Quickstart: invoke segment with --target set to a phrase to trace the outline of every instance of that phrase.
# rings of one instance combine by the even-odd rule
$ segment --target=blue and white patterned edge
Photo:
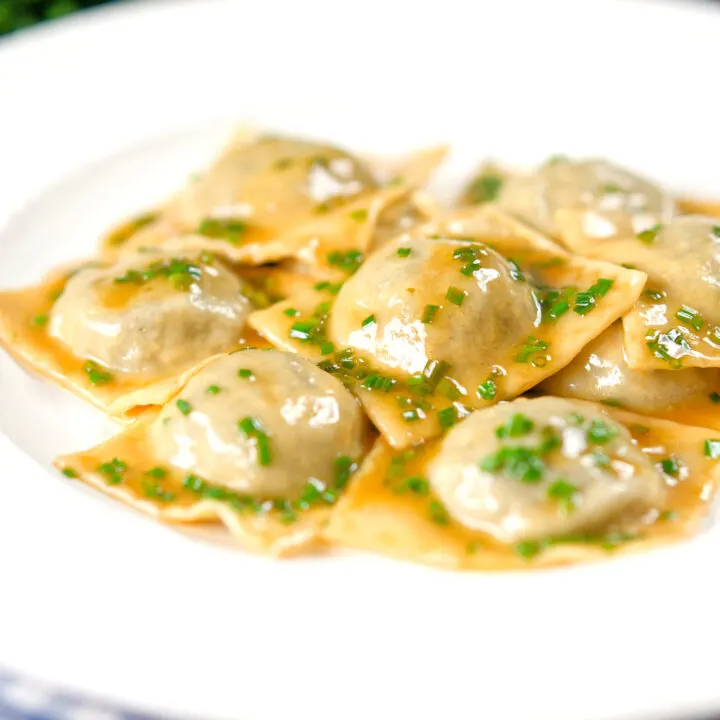
[[[17,676],[0,668],[0,720],[161,720],[160,716],[143,714],[106,703],[100,700],[86,698],[68,693],[27,678]]]

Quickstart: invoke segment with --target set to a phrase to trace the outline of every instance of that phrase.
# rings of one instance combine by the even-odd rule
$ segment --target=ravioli
[[[266,344],[245,326],[249,313],[256,307],[250,298],[257,297],[258,290],[238,276],[221,261],[206,253],[193,257],[174,257],[140,254],[113,264],[93,262],[53,273],[37,287],[0,293],[0,341],[19,361],[121,419],[128,420],[145,405],[162,404],[183,379],[183,373],[208,357],[241,346]]]
[[[567,366],[541,383],[536,389],[541,393],[600,402],[639,413],[704,427],[720,430],[720,369],[689,368],[677,371],[667,370],[636,370],[629,368],[624,354],[622,322],[617,322],[583,349],[579,355]]]
[[[162,248],[166,252],[208,251],[223,255],[235,262],[257,264],[295,257],[306,260],[348,250],[365,251],[377,216],[384,207],[426,180],[445,154],[444,147],[418,153],[393,168],[395,175],[390,186],[380,185],[380,170],[338,148],[292,137],[246,134],[228,148],[205,173],[196,178],[149,222],[146,215],[124,224],[109,234],[104,243],[107,252],[134,251],[142,247]]]
[[[629,238],[615,240],[600,244],[580,241],[571,248],[579,253],[598,258],[622,258],[624,262],[648,273],[648,283],[636,305],[623,319],[625,348],[628,365],[634,369],[677,369],[691,367],[720,367],[720,227],[715,219],[703,216],[688,215],[677,217],[666,225],[660,225]]]
[[[526,221],[569,246],[582,240],[593,241],[632,236],[659,223],[668,222],[677,211],[673,197],[656,185],[623,168],[601,159],[574,160],[561,156],[550,160],[529,175],[515,174],[490,165],[482,169],[465,190],[460,200],[461,204],[475,204],[492,201],[500,208]]]
[[[344,284],[324,283],[250,316],[250,324],[274,344],[314,359],[356,391],[372,421],[393,447],[404,448],[436,435],[477,408],[519,395],[571,361],[581,348],[627,311],[637,299],[646,279],[643,273],[572,256],[525,225],[490,208],[453,213],[384,245],[369,257]]]
[[[111,496],[166,522],[189,523],[220,521],[242,546],[275,554],[285,554],[321,543],[320,530],[364,453],[368,438],[365,419],[355,398],[337,380],[301,357],[271,350],[250,350],[220,356],[196,371],[174,399],[117,436],[91,450],[59,458],[55,464],[69,477],[77,477]]]
[[[502,569],[547,566],[600,558],[612,550],[631,551],[687,536],[697,529],[706,516],[718,481],[720,445],[706,430],[642,416],[581,401],[546,397],[529,400],[524,398],[478,411],[452,429],[444,438],[412,450],[396,451],[380,438],[331,518],[325,535],[341,546],[362,549],[453,569]]]

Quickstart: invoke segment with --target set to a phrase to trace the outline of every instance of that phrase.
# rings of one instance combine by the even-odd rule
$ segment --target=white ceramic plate
[[[718,673],[720,526],[675,548],[568,570],[501,575],[453,574],[357,554],[280,563],[191,540],[48,471],[53,454],[87,446],[109,430],[107,421],[68,394],[34,379],[0,356],[0,667],[161,713],[246,720],[408,718],[574,718],[659,718],[720,710]],[[98,234],[110,223],[162,197],[213,154],[235,119],[252,120],[380,152],[448,139],[457,151],[438,183],[445,191],[483,155],[529,164],[552,153],[605,154],[682,189],[720,194],[720,151],[714,95],[720,15],[711,5],[570,0],[411,3],[262,0],[254,3],[170,1],[127,4],[87,13],[0,41],[0,287],[30,283],[55,263],[93,251]]]

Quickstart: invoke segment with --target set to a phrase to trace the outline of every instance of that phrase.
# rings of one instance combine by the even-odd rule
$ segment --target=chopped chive
[[[604,297],[614,284],[614,280],[605,278],[600,278],[597,282],[590,287],[588,291],[595,297]]]
[[[669,521],[677,519],[678,513],[674,511],[663,511],[658,515],[658,520],[663,521]]]
[[[537,450],[533,448],[520,446],[507,446],[501,448],[497,453],[487,456],[480,461],[480,469],[490,472],[496,472],[502,469],[512,478],[528,483],[535,483],[542,480],[546,467]]]
[[[652,227],[645,230],[637,234],[637,238],[643,242],[647,244],[652,244],[655,240],[658,233],[662,230],[663,226],[662,224],[657,224]]]
[[[357,466],[349,456],[338,456],[334,462],[334,476],[335,486],[338,490],[344,488],[347,484],[352,474],[357,468]]]
[[[527,560],[531,559],[538,555],[542,549],[541,544],[536,541],[523,541],[518,543],[514,546],[514,550],[518,555]]]
[[[704,443],[704,452],[705,456],[714,459],[720,457],[720,440],[712,439],[707,439]]]
[[[548,314],[550,318],[555,319],[559,318],[566,313],[569,309],[569,304],[565,299],[560,300],[550,307]]]
[[[574,312],[582,316],[583,316],[593,310],[596,304],[596,298],[589,292],[578,292],[575,298],[575,303],[573,308]]]
[[[478,386],[477,393],[482,399],[487,400],[493,400],[496,396],[497,391],[497,387],[496,383],[493,379],[489,379]]]
[[[700,331],[704,325],[704,321],[701,315],[695,310],[683,304],[676,314],[676,319],[685,324],[690,326],[694,331]]]
[[[404,248],[398,248],[397,253],[398,256],[403,258],[407,258],[411,253],[411,248],[407,248],[403,247]]]
[[[435,391],[439,394],[453,402],[459,398],[463,393],[460,391],[455,383],[446,377],[443,377],[438,383]]]
[[[255,441],[258,464],[262,466],[267,466],[271,464],[272,458],[272,454],[270,444],[270,439],[263,429],[259,421],[251,416],[247,416],[238,422],[238,428],[247,439],[254,439]]]
[[[349,213],[350,218],[359,222],[367,219],[368,215],[368,209],[358,209],[353,211]]]
[[[558,500],[565,511],[570,513],[574,508],[574,497],[578,491],[577,487],[563,480],[558,480],[549,485],[547,493],[549,498]]]
[[[72,468],[68,467],[61,470],[62,474],[66,477],[71,479],[75,479],[78,477],[78,473]]]
[[[451,406],[437,412],[437,416],[440,427],[444,430],[446,430],[453,426],[457,421],[457,412],[455,406]]]
[[[247,224],[241,220],[233,219],[219,219],[209,218],[202,221],[197,228],[197,232],[202,235],[215,239],[222,239],[234,244],[241,242],[243,236],[249,229]]]
[[[503,179],[499,176],[490,174],[481,176],[472,181],[465,193],[468,203],[473,204],[479,204],[491,201],[495,199],[499,193],[503,183]]]
[[[262,434],[258,433],[256,440],[257,440],[257,445],[258,463],[262,466],[270,466],[272,459],[272,455],[269,442],[269,439],[267,435],[263,433]]]
[[[550,343],[531,336],[524,341],[524,344],[515,358],[515,362],[526,363],[530,363],[536,367],[544,367],[550,359],[545,351],[549,348]]]
[[[587,438],[590,443],[599,444],[605,444],[612,440],[618,433],[617,429],[602,420],[593,420],[587,432]]]
[[[612,407],[621,407],[622,405],[621,401],[613,398],[605,398],[601,400],[601,403],[607,406]]]
[[[657,290],[651,288],[647,288],[643,290],[642,295],[647,298],[653,301],[658,301],[662,299],[666,296],[666,292]]]
[[[610,467],[611,463],[611,459],[609,455],[602,449],[598,448],[589,453],[589,456],[595,466],[605,468]]]
[[[709,396],[709,398],[713,404],[719,404],[720,402],[720,395],[716,392],[712,392]]]
[[[83,366],[83,370],[86,374],[90,382],[93,386],[98,386],[106,384],[113,380],[113,376],[111,373],[104,370],[98,364],[93,361],[87,361]]]
[[[527,435],[534,429],[535,425],[531,419],[522,413],[514,413],[505,424],[497,427],[495,433],[498,438],[515,437],[519,437]]]
[[[303,342],[307,342],[310,338],[312,333],[317,327],[317,323],[313,321],[299,321],[292,324],[290,331],[290,338],[297,339]]]
[[[251,370],[246,368],[240,368],[237,372],[238,377],[243,379],[254,380],[255,376]]]
[[[43,327],[47,324],[49,320],[49,316],[46,314],[38,314],[32,318],[31,325],[34,327]]]
[[[716,226],[718,225],[714,226],[713,225],[712,232],[716,237],[720,237],[720,226]]]
[[[675,477],[679,474],[680,468],[680,464],[676,458],[672,457],[664,458],[660,463],[663,470],[666,474]]]
[[[440,309],[440,307],[436,305],[426,305],[423,312],[421,320],[423,324],[430,324],[434,321],[435,317]]]
[[[217,395],[221,390],[220,386],[216,385],[212,385],[208,386],[206,392],[211,395]]]
[[[116,457],[112,461],[104,463],[98,466],[98,471],[103,475],[104,475],[109,484],[120,484],[123,480],[123,474],[127,469],[127,464],[123,461]]]
[[[167,470],[159,466],[156,466],[147,471],[145,474],[156,479],[160,479],[164,478],[167,474]]]
[[[335,348],[334,343],[328,341],[325,342],[321,343],[319,347],[321,355],[325,356],[330,354],[334,352]]]
[[[192,412],[192,408],[190,403],[183,399],[179,399],[176,401],[176,405],[179,411],[184,415],[188,415]]]
[[[405,421],[409,423],[419,421],[421,416],[420,414],[420,410],[416,408],[402,412],[402,416]]]
[[[442,526],[448,525],[450,521],[449,515],[443,505],[437,501],[432,501],[429,505],[429,515],[431,520],[435,523]]]
[[[458,306],[462,305],[464,300],[467,293],[454,286],[450,286],[447,291],[445,297],[452,303]]]
[[[176,499],[177,495],[172,492],[164,490],[155,482],[151,482],[147,480],[143,480],[141,484],[145,496],[151,499],[162,502],[171,502]]]
[[[515,261],[511,259],[506,259],[509,267],[509,273],[512,280],[519,282],[525,282],[526,280],[525,276],[520,268],[519,264]]]
[[[364,260],[363,254],[357,250],[350,250],[344,253],[339,251],[333,251],[327,255],[327,262],[331,265],[337,267],[351,275],[356,272]]]
[[[283,311],[283,312],[286,316],[291,317],[297,317],[300,313],[297,309],[293,308],[288,308]]]
[[[376,318],[374,314],[372,314],[368,316],[361,322],[362,327],[367,327],[367,326],[372,324],[376,324]]]
[[[390,391],[397,381],[395,379],[373,372],[365,379],[361,386],[363,388],[367,390],[376,390],[386,393]]]
[[[419,476],[412,476],[402,480],[395,488],[396,492],[400,494],[408,491],[414,494],[422,496],[427,496],[430,491],[430,486],[428,481],[426,478]]]

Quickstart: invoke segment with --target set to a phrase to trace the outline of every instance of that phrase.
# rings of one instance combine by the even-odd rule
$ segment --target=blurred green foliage
[[[0,0],[0,35],[34,24],[42,20],[56,18],[67,14],[79,9],[102,4],[109,0]]]

